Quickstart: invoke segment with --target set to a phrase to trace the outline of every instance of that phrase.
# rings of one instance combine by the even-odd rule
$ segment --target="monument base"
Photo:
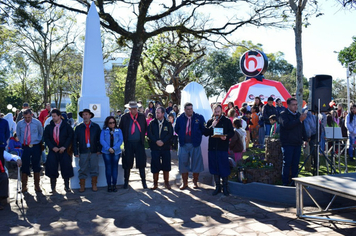
[[[78,174],[79,176],[78,170],[79,172],[79,158],[73,157],[73,162],[72,162],[74,174],[74,178],[73,176],[70,181],[71,189],[78,189],[80,188]],[[105,173],[105,164],[101,154],[99,160],[99,173],[97,186],[100,187],[106,187],[107,183]],[[118,168],[117,185],[123,185],[124,183],[124,171],[121,164],[118,164]],[[85,184],[86,188],[91,188],[91,178],[88,174],[88,177]]]

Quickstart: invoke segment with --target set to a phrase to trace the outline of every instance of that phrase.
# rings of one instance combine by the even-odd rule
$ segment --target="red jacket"
[[[44,119],[48,116],[49,112],[47,109],[43,109],[40,113],[38,120],[39,118],[39,120],[42,124],[42,126],[43,126],[46,119]]]

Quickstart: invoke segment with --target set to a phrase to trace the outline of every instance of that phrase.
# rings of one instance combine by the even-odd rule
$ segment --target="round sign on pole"
[[[254,77],[259,75],[263,75],[266,71],[268,66],[268,59],[266,55],[261,51],[257,50],[249,50],[242,55],[240,59],[240,66],[242,73],[248,77]]]

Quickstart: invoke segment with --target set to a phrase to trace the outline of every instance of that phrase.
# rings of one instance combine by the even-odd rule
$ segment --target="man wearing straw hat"
[[[145,174],[146,160],[147,160],[144,146],[146,130],[147,130],[147,123],[144,114],[138,112],[139,105],[135,101],[131,101],[124,106],[129,109],[129,112],[124,114],[121,118],[120,122],[119,127],[122,131],[124,140],[124,154],[122,158],[122,162],[124,171],[124,189],[128,188],[129,177],[130,175],[130,171],[133,167],[134,157],[136,160],[136,166],[139,170],[143,188],[145,189],[147,188]]]
[[[74,133],[73,146],[73,150],[75,157],[79,157],[79,170],[80,188],[79,192],[85,192],[85,181],[88,176],[88,171],[92,179],[92,189],[95,193],[97,190],[97,180],[99,173],[99,156],[101,152],[100,136],[101,132],[99,125],[91,121],[95,114],[88,109],[84,109],[83,111],[79,112],[79,116],[83,118],[83,122],[77,126]]]

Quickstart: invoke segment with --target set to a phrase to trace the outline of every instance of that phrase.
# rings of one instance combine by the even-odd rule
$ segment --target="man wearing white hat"
[[[146,156],[144,144],[145,140],[145,136],[147,129],[147,123],[144,114],[138,112],[139,105],[135,101],[131,101],[124,106],[129,109],[129,112],[124,114],[121,118],[120,122],[119,127],[122,131],[124,140],[124,154],[122,158],[122,162],[124,171],[124,189],[128,188],[129,177],[130,175],[130,171],[133,167],[134,157],[136,160],[136,166],[139,170],[142,183],[144,189],[147,189],[145,174],[145,170],[147,158]]]

